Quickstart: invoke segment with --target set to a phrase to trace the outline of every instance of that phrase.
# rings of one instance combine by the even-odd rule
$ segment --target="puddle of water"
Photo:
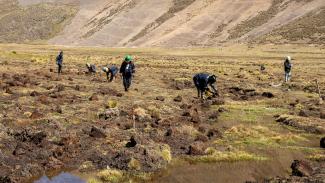
[[[69,173],[63,172],[58,175],[54,177],[49,178],[49,177],[45,176],[41,177],[39,180],[32,182],[35,183],[86,183],[86,181],[76,176]]]
[[[289,172],[288,170],[291,164],[294,159],[301,159],[303,156],[301,152],[297,152],[289,150],[276,149],[278,150],[262,150],[267,152],[261,154],[269,154],[266,156],[271,158],[266,161],[250,161],[228,162],[204,163],[197,163],[193,164],[186,162],[178,162],[172,165],[165,170],[157,174],[152,183],[205,183],[209,182],[218,183],[242,183],[247,181],[258,182],[263,182],[265,178],[269,178],[278,176],[282,177],[289,176]]]

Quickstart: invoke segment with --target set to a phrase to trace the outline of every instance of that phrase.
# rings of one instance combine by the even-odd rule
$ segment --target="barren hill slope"
[[[324,13],[322,13],[325,6],[325,0],[202,0],[90,0],[19,0],[19,5],[27,9],[33,6],[40,6],[46,3],[58,6],[72,6],[78,9],[70,24],[64,27],[63,31],[57,31],[53,33],[49,43],[54,44],[87,46],[142,47],[158,46],[171,47],[214,46],[223,43],[250,42],[265,43],[263,42],[274,43],[290,42],[303,43],[323,43],[325,32]],[[3,18],[0,18],[1,26],[3,23]],[[303,33],[304,38],[300,39]]]
[[[0,42],[25,42],[45,40],[49,39],[53,37],[62,30],[64,26],[68,24],[71,19],[75,15],[77,11],[77,7],[70,5],[64,4],[42,3],[41,4],[37,3],[29,6],[21,6],[18,1],[14,0],[0,0]]]

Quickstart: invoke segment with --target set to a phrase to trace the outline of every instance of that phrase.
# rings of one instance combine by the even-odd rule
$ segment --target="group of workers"
[[[106,73],[107,80],[111,82],[117,77],[118,71],[121,75],[123,80],[123,84],[125,91],[128,91],[131,85],[132,81],[133,75],[135,72],[135,65],[134,65],[132,57],[128,54],[121,65],[120,69],[116,66],[115,65],[103,67],[102,71]],[[60,51],[59,55],[56,57],[56,61],[58,68],[58,72],[59,76],[62,72],[63,60],[63,51]],[[88,70],[88,74],[95,74],[97,71],[96,67],[94,64],[86,63],[86,66]]]
[[[135,72],[135,66],[132,57],[128,54],[124,59],[119,70],[115,65],[104,67],[103,66],[102,71],[106,73],[107,78],[111,83],[117,76],[118,72],[121,74],[125,91],[127,92],[131,86],[133,75]],[[217,79],[215,75],[204,73],[198,73],[193,77],[193,81],[195,86],[197,90],[198,96],[199,98],[203,99],[206,93],[210,93],[214,96],[219,96],[218,90],[215,86]],[[291,78],[291,73],[292,65],[291,60],[292,60],[290,56],[285,57],[285,58],[284,64],[285,78],[285,82],[289,82]],[[56,58],[56,62],[58,66],[58,74],[62,74],[63,56],[63,51],[60,51],[59,55]],[[91,73],[96,73],[96,66],[87,62],[86,66],[88,70],[88,73],[93,74]],[[261,71],[265,71],[265,65],[261,66]]]

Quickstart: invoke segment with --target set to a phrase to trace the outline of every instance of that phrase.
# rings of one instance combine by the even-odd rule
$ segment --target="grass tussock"
[[[231,128],[226,131],[225,132],[225,138],[222,142],[227,144],[231,143],[236,144],[261,145],[270,146],[289,145],[293,145],[299,142],[307,140],[303,137],[292,133],[281,134],[274,131],[267,127],[261,126],[255,126],[247,127],[243,125],[239,125]],[[216,143],[220,143],[220,140],[216,142]]]
[[[129,163],[128,162],[128,167],[133,170],[139,170],[137,171],[141,170],[141,162],[133,158],[132,157]]]
[[[98,173],[97,176],[99,179],[100,180],[105,183],[107,182],[108,183],[117,183],[122,182],[124,178],[123,173],[122,171],[114,169],[105,169],[107,170],[103,170]]]
[[[106,104],[106,108],[111,109],[116,108],[118,106],[118,102],[114,100],[108,100]]]
[[[120,170],[112,169],[106,169],[106,170],[99,171],[95,177],[92,177],[87,180],[87,183],[119,183],[126,182],[124,183],[135,182],[146,182],[151,180],[153,176],[153,173],[142,172],[132,173],[125,172]]]
[[[325,161],[325,154],[316,154],[308,156],[308,159],[315,161]]]
[[[189,158],[188,160],[192,162],[199,162],[210,163],[222,161],[232,162],[241,161],[256,161],[267,160],[267,158],[265,157],[253,154],[243,151],[228,152],[224,152],[218,151],[212,148],[208,148],[205,152],[208,154],[206,155],[195,157]]]
[[[163,146],[162,145],[161,152],[161,157],[168,162],[171,162],[172,158],[171,150],[169,146],[167,144]]]
[[[192,126],[188,125],[183,125],[181,126],[176,128],[176,130],[180,133],[188,135],[189,137],[193,137],[194,138],[200,133],[197,129]]]

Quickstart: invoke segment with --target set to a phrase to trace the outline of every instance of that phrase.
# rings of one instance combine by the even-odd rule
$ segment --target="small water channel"
[[[265,150],[264,154],[268,154],[269,160],[263,161],[250,161],[228,162],[202,163],[191,163],[181,160],[174,162],[165,169],[155,174],[152,183],[204,183],[208,182],[223,183],[242,183],[248,181],[254,181],[263,182],[264,179],[278,176],[282,177],[289,176],[291,162],[295,159],[302,159],[303,153],[292,150],[276,149],[278,150]],[[62,172],[54,177],[50,177],[44,176],[32,183],[86,183],[87,179],[77,176],[79,174],[73,174],[65,172]],[[92,175],[88,175],[85,177],[92,177]]]

